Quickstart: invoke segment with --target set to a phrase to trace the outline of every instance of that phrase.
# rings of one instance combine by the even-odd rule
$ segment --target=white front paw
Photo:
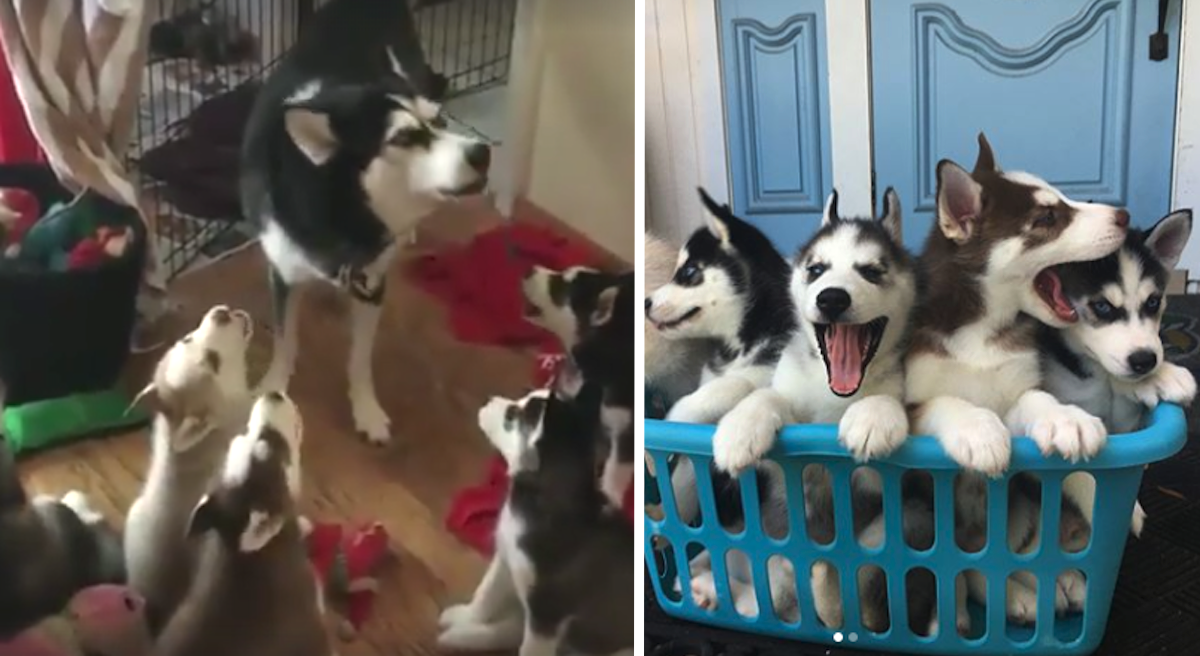
[[[1029,430],[1030,436],[1045,456],[1055,451],[1073,463],[1081,459],[1087,460],[1096,455],[1104,446],[1107,440],[1107,430],[1101,420],[1076,406],[1070,405],[1060,405],[1041,414],[1032,423]]]
[[[695,392],[683,397],[676,402],[667,413],[665,420],[674,422],[687,423],[708,423],[708,416],[712,413],[705,410],[706,403],[702,392]]]
[[[351,402],[355,428],[369,443],[380,446],[386,445],[391,439],[390,426],[390,419],[374,395],[362,394],[351,394]]]
[[[508,631],[496,625],[473,623],[468,622],[450,625],[442,630],[437,639],[437,644],[442,650],[468,652],[510,650],[517,646],[520,640],[514,640]]]
[[[470,604],[464,603],[450,606],[443,610],[439,617],[439,628],[445,629],[453,625],[470,623],[474,622],[473,615]]]
[[[871,396],[857,401],[846,410],[839,424],[839,440],[859,462],[888,455],[907,439],[909,428],[907,415],[904,409],[896,399],[884,396]]]
[[[691,594],[693,602],[699,608],[710,611],[715,610],[718,606],[718,597],[712,572],[706,571],[696,575],[691,578]]]
[[[752,586],[747,586],[735,593],[735,609],[739,615],[749,618],[756,617],[759,613],[759,609],[756,595]]]
[[[1032,591],[1022,586],[1010,586],[1006,607],[1008,618],[1015,623],[1025,625],[1033,624],[1036,620],[1036,597]]]
[[[1172,363],[1163,362],[1153,377],[1155,384],[1155,392],[1158,400],[1183,405],[1189,405],[1194,399],[1197,392],[1197,384],[1194,376],[1188,369]]]
[[[1069,570],[1058,577],[1056,585],[1056,611],[1060,614],[1067,612],[1079,612],[1083,610],[1086,599],[1086,580],[1083,574],[1077,570]]]
[[[723,418],[718,425],[713,440],[714,462],[720,470],[736,475],[759,462],[774,445],[778,431],[782,428],[782,419],[776,414],[760,412],[758,408],[742,404],[736,407]]]
[[[974,407],[968,410],[962,410],[954,420],[947,423],[939,437],[948,455],[963,467],[993,477],[999,476],[1008,468],[1011,458],[1011,434],[999,416],[985,408]]]

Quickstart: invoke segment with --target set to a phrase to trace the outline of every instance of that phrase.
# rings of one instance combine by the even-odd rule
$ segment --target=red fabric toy
[[[131,228],[126,227],[123,231],[102,225],[94,236],[80,241],[72,248],[67,257],[67,270],[75,270],[99,266],[109,259],[122,257],[133,235]]]
[[[337,524],[313,524],[307,535],[310,561],[325,586],[326,591],[345,600],[344,619],[339,625],[339,632],[348,639],[357,635],[371,612],[378,589],[376,570],[388,554],[388,533],[381,523],[375,522],[350,531]]]
[[[596,253],[544,227],[520,223],[514,223],[479,234],[467,245],[450,247],[438,253],[425,255],[410,266],[407,273],[417,286],[447,304],[451,329],[456,338],[464,342],[517,347],[536,346],[547,352],[556,352],[559,344],[552,334],[526,321],[523,316],[524,303],[520,285],[525,273],[535,264],[558,270],[574,266],[597,266],[599,261]],[[516,252],[514,258],[509,252],[510,243]]]

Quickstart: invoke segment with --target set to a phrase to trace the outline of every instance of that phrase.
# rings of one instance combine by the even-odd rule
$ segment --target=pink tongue
[[[826,349],[829,362],[829,383],[831,390],[838,394],[849,395],[857,391],[861,384],[863,376],[862,365],[866,346],[867,330],[864,325],[831,324],[826,335]]]
[[[1051,309],[1057,317],[1067,322],[1075,322],[1078,318],[1077,312],[1067,298],[1063,295],[1061,280],[1052,269],[1045,269],[1036,277],[1035,284],[1042,297],[1049,302]]]

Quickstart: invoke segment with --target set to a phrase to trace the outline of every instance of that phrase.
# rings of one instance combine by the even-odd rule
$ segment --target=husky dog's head
[[[568,352],[606,328],[621,329],[632,334],[633,326],[633,309],[632,305],[633,273],[612,274],[585,267],[571,267],[561,272],[535,265],[525,276],[522,282],[522,291],[525,302],[524,315],[527,320],[552,332],[561,342]]]
[[[568,461],[579,461],[581,467],[590,470],[594,468],[595,438],[599,424],[599,387],[584,383],[581,390],[578,378],[557,378],[551,388],[536,390],[517,400],[494,397],[479,410],[478,420],[480,428],[505,459],[511,474],[536,471],[549,462],[562,462],[565,454]]]
[[[253,332],[253,323],[248,313],[221,305],[209,309],[195,329],[174,343],[158,363],[150,383],[138,394],[133,403],[145,403],[177,430],[172,431],[173,438],[181,441],[172,445],[179,450],[185,450],[203,435],[203,431],[226,404],[237,401],[248,393],[246,352]]]
[[[386,223],[407,205],[420,207],[466,195],[480,193],[487,187],[491,155],[490,146],[478,140],[449,131],[439,104],[417,92],[398,68],[397,73],[372,83],[337,83],[314,80],[298,88],[285,102],[285,127],[291,141],[314,165],[357,172],[368,202]]]
[[[303,429],[298,407],[281,392],[270,392],[256,400],[244,432],[231,440],[223,466],[193,511],[187,532],[193,537],[214,530],[230,549],[247,553],[261,550],[279,533],[287,522],[295,519],[295,505],[300,493],[300,454]]]
[[[478,411],[478,425],[484,434],[505,459],[510,473],[536,468],[536,442],[541,438],[543,416],[552,391],[546,389],[532,391],[521,399],[513,400],[501,397],[493,397]]]
[[[672,280],[656,290],[645,301],[646,316],[663,335],[670,338],[723,338],[737,334],[748,315],[750,306],[756,300],[770,300],[775,290],[786,296],[786,282],[789,271],[787,263],[767,237],[755,227],[735,216],[728,205],[719,205],[701,188],[699,194],[707,212],[706,226],[695,231],[680,250]]]
[[[1178,262],[1191,232],[1192,214],[1191,210],[1181,210],[1167,215],[1148,231],[1131,230],[1121,248],[1115,253],[1102,259],[1056,267],[1055,272],[1061,283],[1061,292],[1080,319],[1064,330],[1064,335],[1071,344],[1102,365],[1112,376],[1127,380],[1137,380],[1152,374],[1163,360],[1163,347],[1159,332],[1169,275]]]
[[[864,381],[868,367],[878,352],[893,352],[906,333],[909,314],[915,301],[917,283],[911,255],[901,246],[901,212],[897,194],[890,187],[885,194],[883,214],[877,220],[841,218],[837,211],[838,196],[835,190],[828,199],[821,229],[796,254],[791,281],[792,296],[810,342],[820,353],[826,366],[830,391],[839,396],[850,396],[856,393]]]
[[[1061,284],[1051,267],[1060,263],[1099,259],[1114,252],[1123,241],[1130,217],[1125,210],[1102,204],[1072,200],[1043,180],[1028,173],[1003,171],[998,167],[988,140],[980,133],[978,158],[971,173],[952,161],[943,159],[938,165],[937,223],[932,238],[925,250],[948,249],[954,258],[981,270],[984,288],[1020,290],[1019,309],[1050,325],[1061,327],[1078,319],[1074,309],[1061,294]]]

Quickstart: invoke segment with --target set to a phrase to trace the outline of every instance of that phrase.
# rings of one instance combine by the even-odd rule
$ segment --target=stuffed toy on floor
[[[144,618],[144,600],[129,588],[117,585],[99,585],[83,589],[77,593],[60,614],[47,618],[8,641],[0,641],[0,656],[149,656],[152,641]]]
[[[316,523],[306,527],[310,561],[324,584],[327,596],[344,602],[343,620],[339,623],[338,632],[343,639],[351,639],[358,635],[371,612],[378,589],[376,571],[389,554],[389,536],[382,524],[377,522],[349,530],[337,524]]]

